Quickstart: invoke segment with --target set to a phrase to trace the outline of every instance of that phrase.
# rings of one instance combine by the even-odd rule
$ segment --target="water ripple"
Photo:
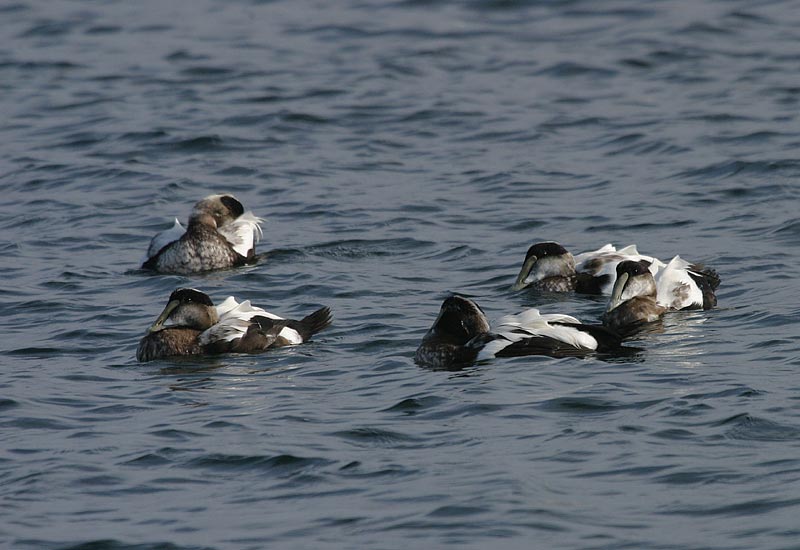
[[[588,1],[412,0],[298,3],[271,1],[134,4],[16,1],[0,5],[0,93],[2,152],[0,333],[2,547],[29,549],[394,548],[414,542],[423,547],[508,547],[696,548],[698,531],[709,548],[788,548],[796,545],[798,404],[797,278],[798,175],[796,8],[787,0],[751,4],[682,0],[638,4]],[[644,253],[706,262],[722,275],[717,309],[672,314],[628,345],[637,350],[612,357],[563,358],[529,357],[489,361],[456,372],[418,368],[413,352],[451,291],[474,296],[492,320],[531,307],[597,322],[606,298],[509,290],[529,245],[552,238],[574,251],[635,242]],[[176,286],[199,287],[217,300],[232,294],[292,318],[329,304],[335,323],[307,344],[268,353],[136,363],[135,344]],[[184,223],[196,199],[224,191],[267,220],[254,265],[190,277],[144,273],[137,264],[151,236],[179,216]]]

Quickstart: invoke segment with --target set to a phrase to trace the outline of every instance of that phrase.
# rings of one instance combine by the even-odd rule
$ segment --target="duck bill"
[[[613,288],[611,297],[608,304],[607,311],[612,311],[622,303],[621,298],[629,277],[629,273],[623,273],[617,278]]]
[[[524,288],[529,285],[524,281],[529,275],[533,267],[537,260],[537,256],[531,256],[525,260],[516,281],[512,287],[512,291],[518,291]]]
[[[171,300],[167,305],[153,324],[149,327],[148,332],[149,333],[155,332],[162,329],[164,323],[169,317],[175,309],[179,306],[180,302],[177,300]]]

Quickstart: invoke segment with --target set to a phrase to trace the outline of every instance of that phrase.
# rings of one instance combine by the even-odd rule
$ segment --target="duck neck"
[[[189,219],[188,228],[189,230],[194,229],[200,227],[205,227],[210,228],[216,230],[217,226],[217,223],[214,217],[210,214],[206,212],[201,212],[199,213],[194,213]]]

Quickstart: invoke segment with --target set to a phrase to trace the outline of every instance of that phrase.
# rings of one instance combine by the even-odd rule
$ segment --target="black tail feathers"
[[[703,293],[703,309],[710,309],[717,305],[717,299],[715,293],[720,284],[720,278],[715,269],[696,264],[690,266],[689,275],[695,282]]]
[[[696,275],[702,277],[711,290],[716,291],[720,285],[721,280],[715,269],[701,265],[703,264],[692,264],[690,267],[690,274],[692,271]]]
[[[325,306],[305,317],[299,321],[290,321],[287,325],[296,330],[302,337],[305,342],[313,335],[323,330],[331,325],[333,318],[332,313],[329,307]]]

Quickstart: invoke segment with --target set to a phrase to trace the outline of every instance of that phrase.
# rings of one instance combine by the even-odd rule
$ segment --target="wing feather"
[[[666,265],[655,257],[640,254],[634,243],[618,250],[612,244],[607,244],[598,250],[582,253],[575,256],[576,266],[576,273],[586,273],[596,278],[605,278],[600,290],[604,294],[610,294],[616,279],[616,267],[619,262],[626,260],[639,261],[644,260],[650,263],[649,269],[654,276]]]
[[[216,307],[220,322],[228,318],[235,318],[249,321],[253,317],[258,315],[273,319],[283,319],[283,318],[251,304],[250,300],[245,300],[241,302],[237,302],[233,296],[230,296]]]
[[[656,281],[657,295],[657,304],[675,310],[690,308],[703,308],[703,292],[690,275],[690,263],[676,255],[659,274]]]
[[[142,259],[141,262],[143,264],[158,254],[159,251],[171,243],[180,239],[186,231],[177,218],[175,218],[173,226],[166,230],[159,232],[152,238],[146,254]]]
[[[262,238],[263,234],[260,224],[264,222],[262,218],[255,216],[251,211],[247,211],[234,220],[219,227],[217,230],[233,247],[235,251],[246,258],[252,256],[255,244]]]
[[[512,343],[533,337],[546,337],[571,346],[577,349],[593,350],[597,348],[597,340],[590,334],[571,326],[563,325],[558,323],[580,324],[579,320],[569,315],[557,314],[540,314],[538,309],[533,308],[516,315],[506,316],[501,319],[495,331],[500,336]]]
[[[248,299],[238,303],[233,296],[229,297],[215,307],[220,321],[199,335],[199,340],[202,345],[206,345],[220,341],[225,341],[229,342],[243,337],[252,323],[252,318],[258,316],[266,317],[271,319],[282,320],[282,318],[259,307],[253,306]],[[291,340],[291,332],[286,339]],[[297,331],[289,329],[292,333]]]

